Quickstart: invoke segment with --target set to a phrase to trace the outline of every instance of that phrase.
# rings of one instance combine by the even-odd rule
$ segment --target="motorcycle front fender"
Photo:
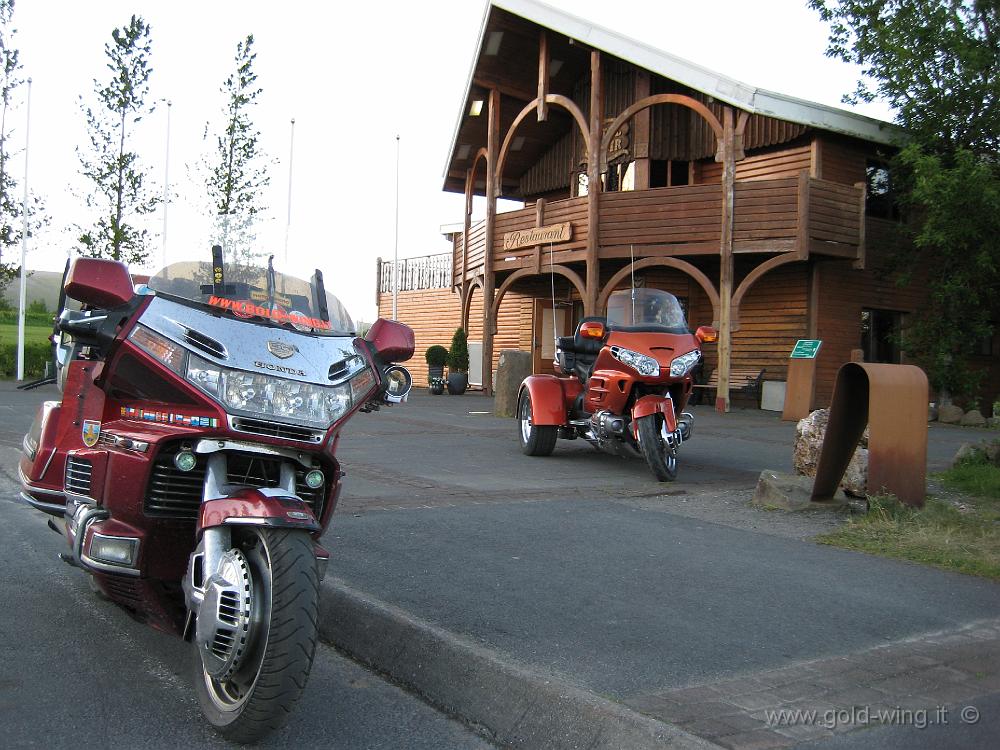
[[[277,488],[241,488],[228,497],[205,501],[201,504],[198,527],[199,534],[204,529],[226,525],[251,525],[304,530],[317,533],[321,528],[310,507],[300,498]]]
[[[530,395],[531,411],[531,420],[533,425],[548,426],[557,426],[564,425],[567,420],[567,394],[565,386],[566,380],[553,375],[541,374],[528,376],[523,382],[519,391],[518,404],[526,391]]]
[[[662,396],[648,395],[638,399],[632,411],[633,434],[637,432],[637,423],[642,418],[657,413],[663,413],[667,431],[673,433],[677,428],[676,416],[672,398],[668,395]]]

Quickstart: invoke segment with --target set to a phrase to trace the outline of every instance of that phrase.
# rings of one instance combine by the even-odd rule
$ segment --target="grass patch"
[[[53,332],[53,326],[51,323],[44,325],[33,323],[26,322],[25,327],[25,344],[35,342],[47,342],[48,338]],[[0,323],[0,346],[16,345],[18,334],[18,327],[16,323],[10,324],[6,324]]]
[[[981,461],[964,463],[937,476],[945,490],[938,496],[929,496],[923,509],[913,509],[900,503],[892,496],[869,497],[869,510],[865,515],[851,519],[842,529],[816,538],[821,543],[893,558],[908,560],[963,573],[1000,580],[1000,468]]]

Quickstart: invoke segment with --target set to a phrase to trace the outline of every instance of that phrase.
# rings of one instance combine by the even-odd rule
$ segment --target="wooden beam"
[[[497,78],[483,76],[473,79],[473,85],[489,90],[496,90],[499,94],[526,102],[533,101],[536,97],[536,92],[529,89],[511,85]]]
[[[859,182],[854,185],[860,189],[859,214],[860,227],[859,228],[859,242],[856,259],[852,267],[860,271],[866,268],[866,196],[867,186],[865,182]]]
[[[548,93],[549,85],[549,62],[548,39],[546,31],[543,28],[540,32],[539,47],[538,92],[537,118],[538,122],[544,122],[547,118],[547,106],[546,97]]]
[[[499,190],[496,168],[498,159],[500,132],[500,92],[495,88],[490,90],[488,102],[487,173],[486,237],[485,242],[483,303],[483,346],[482,355],[483,361],[482,372],[484,393],[492,396],[492,366],[493,344],[496,322],[494,315],[495,278],[493,254],[493,250],[496,221],[496,203]]]
[[[797,228],[796,241],[799,258],[805,260],[809,255],[809,221],[810,173],[808,169],[799,170],[797,193]]]
[[[735,166],[735,132],[734,113],[732,107],[726,105],[723,110],[723,137],[720,145],[723,167],[722,183],[723,189],[720,254],[718,365],[718,386],[716,394],[716,410],[721,413],[728,412],[730,407],[729,386],[732,349],[732,322],[731,318],[733,297],[733,233]]]
[[[601,61],[601,53],[597,50],[591,50],[591,80],[588,149],[588,236],[586,278],[586,297],[584,301],[584,315],[589,316],[598,314],[596,309],[599,290],[599,260],[598,256],[600,219],[599,214],[601,183],[603,96]]]
[[[535,226],[540,227],[544,226],[545,216],[545,210],[546,202],[544,198],[538,198],[535,206],[536,210]],[[542,249],[542,244],[537,244],[534,249],[534,264],[536,273],[541,273],[542,269],[541,255]]]
[[[822,168],[823,150],[822,145],[822,141],[818,135],[814,134],[811,142],[810,155],[810,175],[816,179],[823,179]]]
[[[650,144],[651,122],[651,108],[645,108],[636,114],[633,120],[632,151],[634,162],[635,190],[641,190],[650,189]],[[634,96],[636,101],[643,100],[651,94],[650,74],[647,70],[637,69],[635,73],[635,81]]]

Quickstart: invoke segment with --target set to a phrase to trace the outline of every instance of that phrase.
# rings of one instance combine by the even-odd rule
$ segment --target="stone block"
[[[960,421],[961,426],[974,427],[982,427],[986,426],[986,420],[979,410],[972,410],[963,415]]]
[[[938,421],[945,424],[958,424],[962,419],[965,413],[963,409],[954,405],[951,404],[938,406]]]
[[[848,500],[842,491],[838,491],[836,497],[831,502],[812,502],[811,497],[813,478],[781,473],[771,470],[764,470],[761,474],[752,501],[753,505],[761,508],[794,511],[817,509],[840,509],[846,506]]]
[[[793,467],[798,474],[808,477],[815,477],[827,426],[829,413],[825,408],[813,412],[797,424],[795,441],[793,449]],[[868,456],[867,446],[868,440],[867,427],[846,471],[840,485],[848,494],[859,497],[865,497],[867,486]]]
[[[502,350],[499,356],[498,364],[495,374],[495,388],[494,415],[500,417],[511,417],[516,416],[518,390],[523,380],[532,373],[532,360],[531,353],[519,350]]]

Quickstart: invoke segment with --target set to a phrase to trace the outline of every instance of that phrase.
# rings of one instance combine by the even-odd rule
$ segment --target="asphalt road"
[[[4,718],[0,746],[7,748],[194,748],[233,747],[217,736],[203,720],[189,678],[190,645],[134,622],[121,609],[94,596],[88,587],[85,574],[62,563],[57,557],[66,543],[46,526],[46,517],[16,500],[16,487],[12,480],[21,438],[41,397],[23,398],[0,392],[0,675],[0,715]],[[263,743],[261,747],[332,748],[486,748],[490,746],[464,726],[327,647],[320,645],[306,690],[287,726]]]

